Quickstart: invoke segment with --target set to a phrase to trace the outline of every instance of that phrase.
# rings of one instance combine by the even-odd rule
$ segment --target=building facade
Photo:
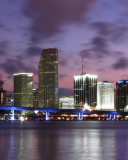
[[[114,83],[108,82],[109,81],[105,81],[101,82],[98,82],[97,85],[97,106],[96,108],[100,110],[114,110]]]
[[[3,90],[3,82],[0,78],[0,90]]]
[[[12,102],[11,93],[10,92],[6,92],[6,106],[11,106]]]
[[[20,106],[29,107],[33,107],[33,73],[16,73],[18,74],[14,74],[14,106]]]
[[[121,80],[117,82],[116,83],[116,107],[117,111],[127,111],[128,113],[128,80]]]
[[[38,89],[33,89],[33,107],[38,107]]]
[[[58,90],[58,49],[54,48],[50,48],[46,49],[43,49],[40,59],[38,67],[38,79],[39,77],[38,84],[38,107],[49,108],[57,108],[59,107]]]
[[[59,102],[61,110],[62,109],[74,109],[74,97],[72,96],[62,96],[64,97],[59,97]]]
[[[6,90],[3,90],[3,82],[4,81],[0,80],[0,106],[6,105]]]
[[[87,74],[80,74],[82,75],[78,75],[74,76],[74,105],[75,109],[95,109],[97,105],[97,75]]]

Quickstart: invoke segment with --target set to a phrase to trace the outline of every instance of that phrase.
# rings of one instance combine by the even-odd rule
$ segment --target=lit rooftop
[[[24,75],[33,76],[33,73],[17,73],[12,75],[15,75],[13,76],[18,75]]]

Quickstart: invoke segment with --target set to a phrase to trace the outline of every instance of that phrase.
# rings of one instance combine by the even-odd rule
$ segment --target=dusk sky
[[[59,62],[59,87],[60,95],[73,95],[73,76],[81,73],[82,69],[81,64],[82,59],[80,54],[84,54],[84,72],[98,75],[98,81],[103,81],[103,80],[115,82],[121,79],[128,79],[128,0],[57,0],[1,0],[0,3],[0,77],[4,82],[4,90],[13,91],[13,74],[21,72],[34,72],[34,88],[38,88],[38,65],[42,50],[42,49],[55,47],[58,48]]]

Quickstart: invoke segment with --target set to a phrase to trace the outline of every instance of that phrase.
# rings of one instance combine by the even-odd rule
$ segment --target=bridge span
[[[77,114],[78,116],[78,120],[83,120],[83,116],[86,115],[95,115],[93,114],[102,115],[107,115],[109,120],[113,119],[114,120],[117,115],[121,115],[125,116],[128,115],[128,112],[121,112],[105,110],[104,111],[102,110],[103,111],[99,110],[89,110],[73,109],[66,109],[50,108],[45,108],[31,107],[15,106],[0,106],[0,110],[7,111],[11,111],[12,113],[12,119],[14,119],[14,115],[15,113],[13,112],[18,111],[31,111],[35,112],[33,111],[45,112],[45,119],[48,120],[49,120],[49,113],[57,113],[66,114],[64,113],[71,114]]]

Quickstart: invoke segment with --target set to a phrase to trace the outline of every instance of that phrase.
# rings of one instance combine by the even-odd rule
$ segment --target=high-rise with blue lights
[[[74,76],[74,105],[75,109],[95,109],[97,105],[97,75],[82,73],[82,74]]]
[[[49,108],[57,108],[59,107],[58,90],[58,49],[56,48],[49,48],[47,49],[43,49],[40,59],[38,67],[38,107]]]
[[[121,80],[117,82],[116,83],[116,107],[117,111],[127,111],[128,113],[128,80]]]

